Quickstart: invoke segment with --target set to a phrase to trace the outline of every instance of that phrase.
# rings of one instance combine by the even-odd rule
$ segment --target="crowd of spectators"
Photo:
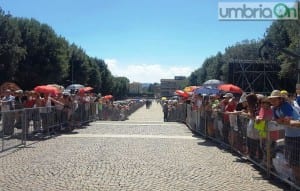
[[[112,95],[109,100],[100,94],[96,94],[89,91],[63,91],[56,94],[48,93],[41,93],[34,91],[26,91],[18,90],[14,91],[7,89],[1,93],[0,98],[2,133],[9,136],[13,134],[15,129],[21,129],[25,127],[26,132],[31,125],[33,129],[32,134],[39,134],[47,132],[67,131],[68,132],[74,130],[74,128],[84,125],[90,121],[95,119],[102,120],[126,120],[126,115],[134,101],[130,100],[126,101],[113,101]]]
[[[260,164],[266,164],[266,143],[274,149],[275,145],[280,140],[284,140],[284,157],[292,171],[293,179],[299,186],[300,180],[300,104],[300,91],[295,94],[289,94],[284,90],[274,90],[269,95],[265,95],[252,93],[235,94],[229,92],[221,94],[213,94],[209,95],[201,94],[192,95],[189,99],[181,98],[175,101],[168,100],[163,103],[162,107],[164,114],[164,120],[167,121],[171,110],[175,109],[177,104],[183,102],[190,103],[193,110],[200,112],[200,119],[203,112],[207,118],[206,122],[207,134],[212,137],[222,137],[224,143],[243,151],[254,161]],[[240,119],[245,119],[247,124],[245,130],[240,126],[241,122],[237,120],[237,116]],[[281,125],[285,127],[282,129],[272,130],[272,124]],[[241,136],[241,132],[245,134],[245,141],[238,140]],[[268,133],[270,137],[268,141]],[[241,144],[245,142],[245,145]]]

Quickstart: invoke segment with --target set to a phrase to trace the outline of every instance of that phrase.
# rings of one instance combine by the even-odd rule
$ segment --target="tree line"
[[[82,48],[73,43],[71,44],[63,37],[56,34],[54,30],[49,25],[41,23],[33,18],[30,19],[15,17],[0,8],[0,84],[7,81],[15,82],[21,87],[26,90],[32,90],[36,85],[47,84],[59,84],[65,86],[75,83],[93,87],[95,92],[106,94],[112,94],[118,98],[122,98],[128,94],[129,80],[125,77],[114,77],[109,70],[104,60],[94,57],[88,56]]]
[[[269,28],[267,29],[263,38],[256,40],[245,40],[234,45],[227,47],[223,53],[219,52],[215,55],[205,59],[201,67],[192,72],[190,76],[188,77],[190,85],[198,85],[210,79],[219,79],[226,82],[230,82],[230,75],[234,75],[228,70],[229,64],[232,60],[248,60],[265,61],[267,60],[273,63],[277,63],[280,67],[275,81],[280,82],[274,85],[278,88],[285,89],[294,92],[295,90],[295,85],[297,82],[298,74],[297,69],[300,62],[300,19],[297,20],[279,20],[273,21]],[[264,43],[269,42],[268,46],[262,48]],[[261,82],[259,82],[253,86],[255,87],[259,87]]]
[[[112,94],[118,98],[124,97],[128,94],[129,80],[125,77],[116,77],[111,74],[104,60],[94,57],[88,56],[82,48],[73,43],[71,44],[63,37],[56,34],[54,30],[48,25],[33,19],[15,17],[7,13],[0,8],[0,84],[7,81],[15,82],[24,89],[28,90],[32,89],[37,85],[54,83],[66,86],[72,83],[77,83],[93,87],[95,92],[99,92],[103,94]],[[294,91],[298,76],[295,70],[298,66],[299,61],[299,57],[292,56],[281,49],[300,54],[300,20],[292,20],[286,21],[278,20],[273,22],[267,30],[263,38],[256,40],[245,40],[228,47],[225,49],[224,53],[218,52],[216,55],[206,58],[200,67],[190,74],[188,78],[189,85],[198,85],[210,79],[219,79],[226,82],[230,81],[229,63],[234,59],[245,60],[270,60],[279,64],[281,69],[278,72],[276,81],[282,81],[280,88]],[[265,47],[263,50],[263,56],[259,54],[260,47],[267,41],[272,42],[273,47]],[[287,78],[290,83],[285,83]]]

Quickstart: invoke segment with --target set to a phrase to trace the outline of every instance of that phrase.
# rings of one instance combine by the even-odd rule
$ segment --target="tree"
[[[21,36],[20,30],[18,29],[17,20],[13,18],[10,14],[5,14],[3,10],[0,7],[0,72],[1,70],[0,81],[1,83],[7,81],[15,81],[15,75],[17,71],[19,63],[23,60],[25,55],[25,51],[20,45],[22,41]]]
[[[113,81],[114,83],[113,90],[113,94],[116,98],[120,99],[126,97],[128,93],[129,85],[129,79],[128,79],[125,77],[115,77]]]

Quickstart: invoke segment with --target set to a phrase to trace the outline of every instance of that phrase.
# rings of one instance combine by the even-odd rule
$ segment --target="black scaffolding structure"
[[[228,70],[229,73],[228,82],[236,85],[242,88],[246,92],[252,92],[266,94],[279,87],[281,83],[279,77],[278,79],[278,74],[280,70],[280,66],[279,63],[263,60],[246,60],[234,59],[229,62]]]

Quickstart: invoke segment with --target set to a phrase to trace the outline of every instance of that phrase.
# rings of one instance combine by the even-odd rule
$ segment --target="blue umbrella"
[[[205,94],[209,95],[214,94],[219,94],[220,92],[220,90],[216,88],[200,87],[202,88],[198,88],[193,92],[196,94]]]

